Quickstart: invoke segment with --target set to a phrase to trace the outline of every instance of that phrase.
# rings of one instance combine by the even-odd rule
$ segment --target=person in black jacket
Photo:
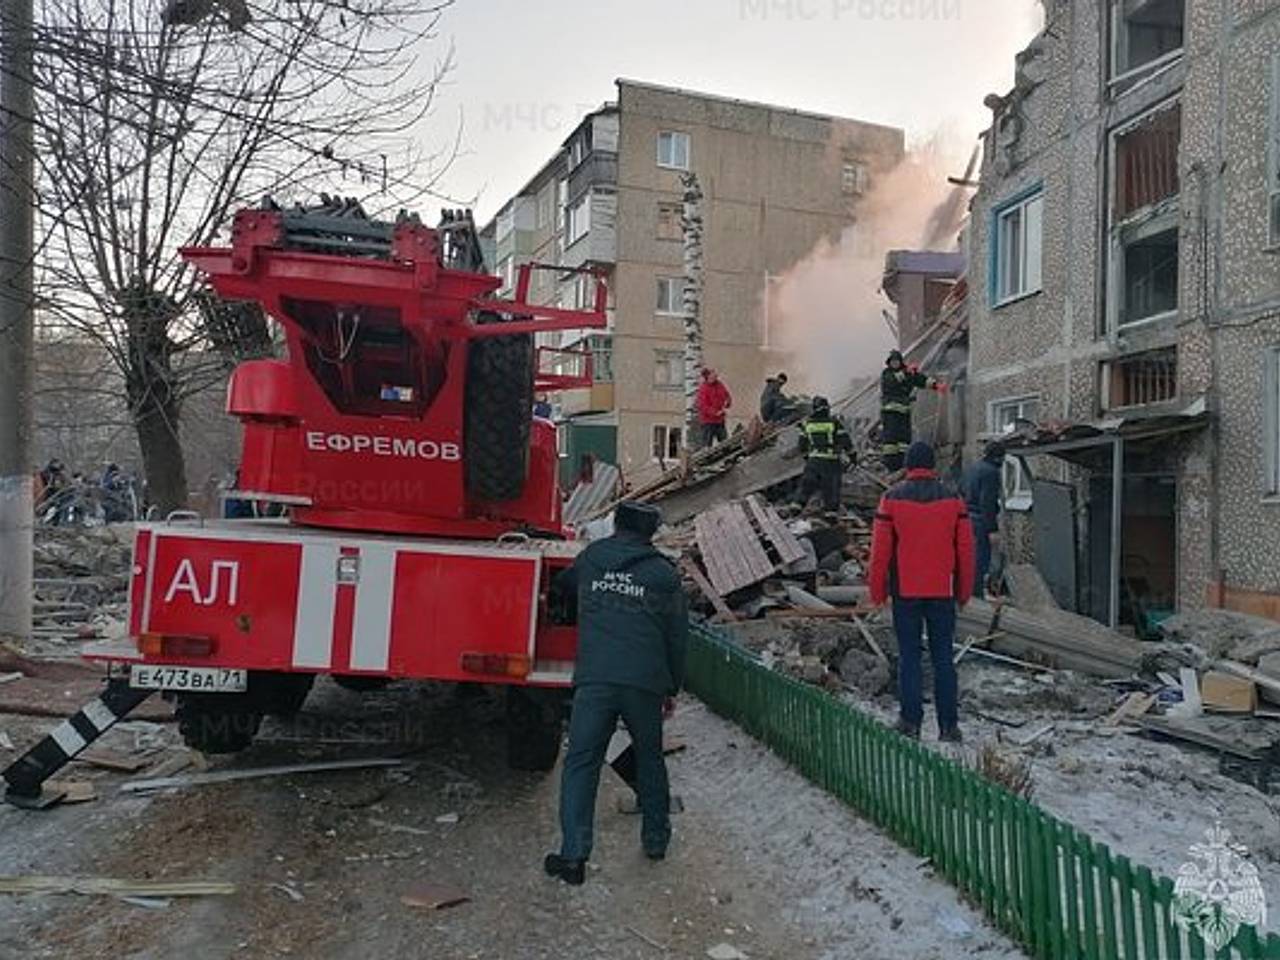
[[[998,545],[999,532],[998,523],[1001,505],[1003,463],[1006,453],[1004,445],[997,440],[986,444],[982,459],[966,468],[961,481],[974,531],[976,558],[975,582],[973,589],[974,596],[981,598],[986,590],[991,564],[993,547]]]
[[[787,419],[794,411],[794,402],[784,394],[784,390],[788,380],[786,372],[780,372],[774,377],[766,379],[760,401],[760,412],[761,420],[767,424],[780,422]]]
[[[579,636],[568,749],[564,760],[560,802],[562,849],[545,857],[545,872],[570,884],[582,884],[592,847],[595,802],[601,768],[619,717],[626,723],[635,752],[643,852],[652,860],[663,860],[670,839],[669,788],[662,743],[662,725],[684,680],[688,625],[686,599],[677,569],[653,547],[651,540],[660,523],[660,512],[651,506],[624,501],[615,511],[615,535],[589,545],[556,581],[555,591],[576,593]]]
[[[880,435],[882,460],[887,471],[894,472],[902,469],[906,452],[912,441],[912,409],[916,390],[926,388],[945,391],[946,385],[912,367],[906,366],[902,352],[896,349],[890,352],[881,376],[881,424]]]

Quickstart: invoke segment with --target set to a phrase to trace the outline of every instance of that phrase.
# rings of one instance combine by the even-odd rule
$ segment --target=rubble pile
[[[134,529],[131,524],[110,524],[90,527],[40,527],[36,529],[34,549],[34,638],[37,642],[110,638],[122,633],[125,619]]]

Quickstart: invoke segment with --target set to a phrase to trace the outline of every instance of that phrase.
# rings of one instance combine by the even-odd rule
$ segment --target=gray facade
[[[1025,448],[1034,479],[1067,484],[1074,498],[1078,608],[1105,616],[1110,585],[1111,504],[1120,503],[1122,619],[1139,619],[1141,611],[1221,605],[1280,618],[1280,491],[1277,487],[1280,319],[1280,252],[1276,245],[1280,152],[1280,0],[1049,1],[1046,30],[1018,57],[1017,84],[1009,96],[987,100],[994,111],[970,225],[971,320],[968,419],[975,442],[1020,417],[1039,423],[1041,441],[1096,432],[1100,441],[1047,457]],[[1035,503],[1027,476],[1008,468],[1009,538],[1016,550],[1030,551]],[[1113,494],[1109,437],[1134,436],[1122,455],[1123,487]],[[1036,523],[1052,526],[1046,505]]]

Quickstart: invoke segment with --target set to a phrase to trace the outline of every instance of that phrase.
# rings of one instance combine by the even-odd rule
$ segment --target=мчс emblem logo
[[[1174,907],[1176,923],[1184,929],[1197,932],[1215,952],[1230,943],[1244,923],[1260,926],[1267,920],[1265,896],[1257,869],[1248,859],[1248,850],[1241,844],[1231,842],[1231,833],[1217,824],[1205,832],[1207,843],[1192,844],[1189,850],[1194,859],[1180,866],[1174,888]]]

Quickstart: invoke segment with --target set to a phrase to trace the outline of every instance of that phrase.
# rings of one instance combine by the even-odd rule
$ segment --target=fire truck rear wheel
[[[175,710],[180,732],[186,746],[207,754],[223,754],[240,752],[250,746],[262,722],[263,714],[246,709],[250,705],[240,694],[186,694],[178,696]]]
[[[543,772],[549,771],[554,767],[559,754],[563,733],[565,695],[559,691],[532,689],[511,686],[506,690],[506,729],[508,766],[515,770]]]
[[[500,502],[516,500],[523,494],[528,472],[534,376],[534,352],[531,335],[525,334],[473,340],[469,345],[468,370],[465,394],[464,459],[468,494],[482,500]]]

